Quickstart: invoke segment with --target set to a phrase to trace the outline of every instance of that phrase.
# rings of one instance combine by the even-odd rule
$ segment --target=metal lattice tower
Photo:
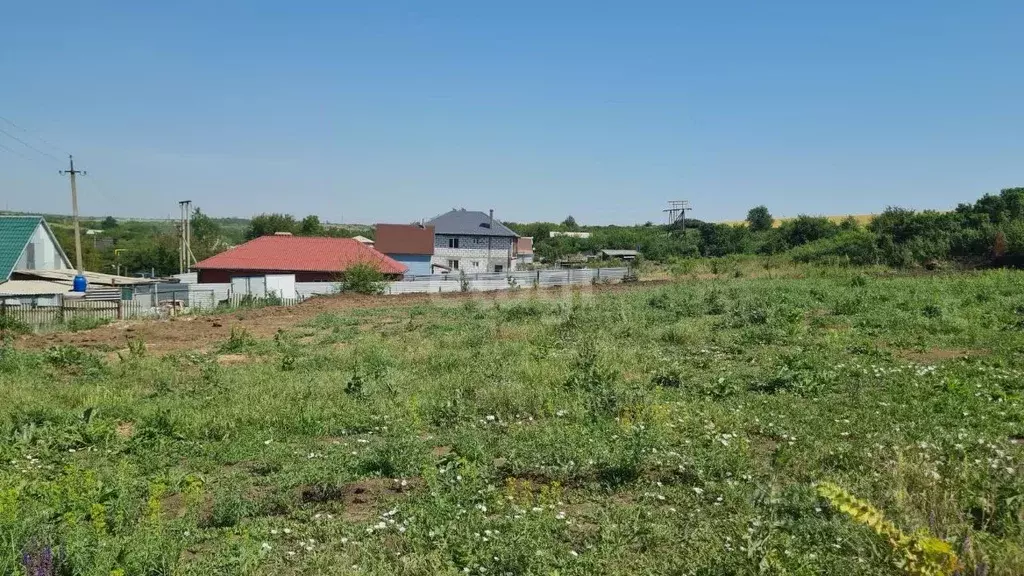
[[[669,208],[662,211],[669,215],[669,223],[673,224],[680,221],[685,231],[685,224],[686,212],[692,209],[688,200],[674,200],[668,202]]]

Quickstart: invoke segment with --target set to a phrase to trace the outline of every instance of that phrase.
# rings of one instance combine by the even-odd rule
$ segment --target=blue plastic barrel
[[[87,281],[84,275],[79,274],[74,277],[73,281],[72,292],[86,292],[87,286]]]

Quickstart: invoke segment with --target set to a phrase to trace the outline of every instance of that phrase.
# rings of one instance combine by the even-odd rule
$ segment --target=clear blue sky
[[[22,132],[0,120],[0,128],[55,156],[69,150],[89,173],[81,185],[83,213],[157,217],[176,213],[178,199],[191,199],[210,214],[244,216],[263,211],[315,213],[330,221],[409,221],[459,207],[487,210],[506,220],[560,220],[570,213],[583,223],[631,223],[662,219],[665,200],[690,199],[697,219],[741,219],[752,205],[766,203],[775,215],[870,213],[891,205],[943,209],[1004,187],[1024,185],[1024,2],[1016,0],[785,1],[437,1],[51,2],[6,2],[0,17],[0,114],[30,131]],[[56,174],[59,164],[0,133],[0,154],[0,207],[29,211],[68,211],[67,182]]]

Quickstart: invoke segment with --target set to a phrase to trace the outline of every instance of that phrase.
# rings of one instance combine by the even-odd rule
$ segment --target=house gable
[[[52,270],[71,269],[71,264],[45,220],[39,216],[0,216],[0,282],[8,280],[15,269],[39,270]]]

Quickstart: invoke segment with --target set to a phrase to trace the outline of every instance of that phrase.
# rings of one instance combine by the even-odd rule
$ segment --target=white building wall
[[[61,256],[60,251],[53,240],[40,223],[36,228],[31,238],[14,269],[25,270],[61,270],[71,268]]]
[[[502,272],[510,272],[516,269],[516,259],[511,257],[514,238],[503,237],[463,236],[435,235],[434,254],[430,263],[446,266],[453,260],[459,262],[458,270],[468,273],[476,273],[495,272],[495,266],[502,266]],[[455,248],[449,247],[451,238],[457,238],[459,247]],[[488,251],[488,238],[490,242],[490,248]]]

